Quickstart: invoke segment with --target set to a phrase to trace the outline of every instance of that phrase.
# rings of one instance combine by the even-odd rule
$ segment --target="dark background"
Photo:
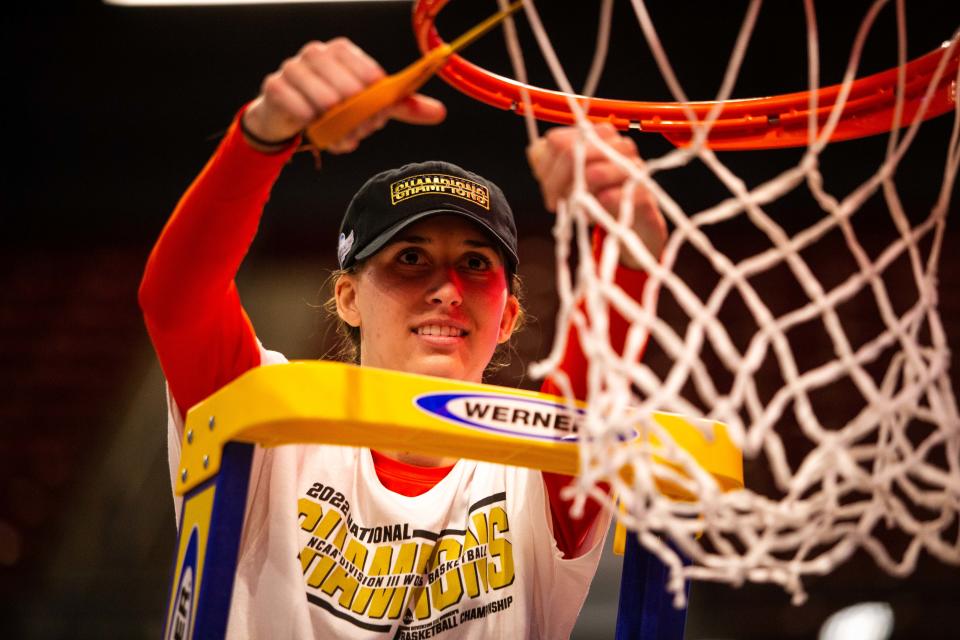
[[[162,381],[139,317],[134,295],[147,253],[179,196],[206,161],[237,108],[257,94],[261,79],[308,40],[347,35],[393,72],[416,58],[407,2],[336,3],[214,8],[127,8],[77,1],[5,9],[2,27],[5,144],[0,271],[0,375],[8,392],[0,398],[0,625],[3,638],[158,637],[176,536],[166,466]],[[554,320],[551,225],[524,160],[525,130],[516,116],[473,102],[435,79],[424,90],[446,102],[450,117],[438,128],[392,125],[349,156],[325,156],[319,172],[306,154],[297,155],[280,179],[240,279],[244,299],[265,344],[295,357],[320,357],[330,346],[319,290],[331,267],[339,217],[353,191],[373,172],[410,161],[439,157],[461,164],[502,184],[517,213],[528,307],[537,319],[517,341],[517,354],[497,382],[536,388],[521,365],[547,352]],[[809,580],[810,601],[796,608],[777,587],[694,585],[688,638],[813,638],[826,616],[847,604],[873,599],[893,604],[897,638],[960,637],[955,625],[960,573],[925,556],[911,578],[891,579],[860,554],[831,576]],[[689,97],[708,100],[717,90],[746,2],[651,2],[648,7]],[[747,97],[801,90],[805,82],[805,32],[801,2],[770,2],[764,7],[734,96]],[[598,95],[634,99],[671,99],[650,57],[628,3],[617,2],[610,56]],[[950,117],[927,123],[897,173],[896,184],[908,212],[928,212],[942,179]],[[575,87],[582,85],[591,58],[596,6],[540,2],[545,21]],[[823,84],[838,82],[867,2],[853,1],[818,7]],[[820,161],[828,188],[841,197],[873,173],[883,157],[886,138],[832,145]],[[908,2],[909,55],[913,58],[936,47],[960,25],[960,5],[952,2]],[[688,213],[716,203],[729,195],[717,179],[696,163],[660,179]],[[610,637],[619,569],[616,560],[605,559],[576,637]],[[723,160],[752,187],[797,162],[799,151],[721,153]],[[941,308],[954,350],[960,339],[960,306],[953,295],[960,281],[956,231],[948,230],[941,274]],[[885,8],[871,36],[859,76],[895,65],[893,7]],[[770,209],[790,231],[805,227],[821,213],[804,189]],[[486,2],[454,2],[437,23],[447,40],[496,8]],[[498,32],[469,49],[467,57],[511,76]],[[748,256],[752,247],[743,228],[718,229],[718,243]],[[637,135],[643,156],[657,157],[671,148],[657,137]],[[534,81],[553,87],[532,46],[525,48]],[[869,239],[878,217],[857,228]],[[879,197],[866,207],[883,209]]]

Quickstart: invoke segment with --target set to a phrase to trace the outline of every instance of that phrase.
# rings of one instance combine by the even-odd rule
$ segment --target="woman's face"
[[[508,340],[518,315],[519,303],[508,291],[505,266],[493,240],[480,226],[456,215],[437,215],[421,220],[402,231],[386,246],[364,262],[358,273],[345,275],[337,282],[336,295],[339,316],[349,324],[361,328],[361,364],[407,372],[479,382],[498,344]]]

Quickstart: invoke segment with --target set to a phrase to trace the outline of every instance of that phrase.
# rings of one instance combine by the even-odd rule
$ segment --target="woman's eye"
[[[421,264],[422,260],[418,251],[409,250],[401,253],[398,258],[401,263],[409,265],[414,265]]]
[[[472,256],[468,256],[466,260],[466,265],[469,270],[482,271],[488,270],[491,266],[491,261],[484,256],[474,255]]]

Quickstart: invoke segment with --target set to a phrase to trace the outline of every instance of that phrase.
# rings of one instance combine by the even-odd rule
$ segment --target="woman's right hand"
[[[347,38],[342,37],[326,42],[313,41],[304,46],[297,55],[286,60],[277,71],[267,76],[262,83],[261,92],[244,113],[244,126],[256,137],[265,141],[283,141],[293,137],[334,105],[356,94],[385,76],[385,72],[377,62]],[[390,118],[413,124],[437,124],[445,118],[446,110],[441,102],[420,94],[414,94],[373,116],[328,149],[334,153],[346,153],[354,150],[361,140],[383,127]],[[247,136],[247,140],[253,147],[266,151],[276,148],[265,147]]]

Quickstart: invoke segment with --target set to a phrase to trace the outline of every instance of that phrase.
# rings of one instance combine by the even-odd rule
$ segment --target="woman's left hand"
[[[555,213],[558,201],[570,195],[574,174],[574,147],[580,134],[576,127],[555,127],[526,149],[529,163],[540,185],[546,208]],[[617,216],[624,187],[628,174],[597,147],[588,143],[586,150],[585,180],[587,189],[611,215]],[[666,224],[654,197],[643,185],[638,183],[633,190],[634,220],[633,230],[654,256],[659,257],[666,242],[667,234]],[[633,139],[619,133],[609,122],[593,125],[599,137],[621,154],[642,167],[642,162]],[[623,266],[640,270],[641,266],[625,249],[621,248],[620,261]]]

